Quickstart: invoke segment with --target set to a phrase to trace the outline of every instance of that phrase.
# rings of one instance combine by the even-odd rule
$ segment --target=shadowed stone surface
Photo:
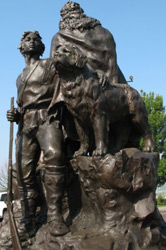
[[[74,219],[70,228],[71,232],[60,238],[51,237],[44,228],[40,231],[36,237],[36,248],[31,248],[36,250],[39,245],[41,249],[76,249],[74,250],[100,249],[104,250],[111,249],[131,249],[135,250],[140,249],[165,249],[166,245],[165,238],[166,226],[156,207],[155,191],[156,183],[156,170],[158,154],[145,153],[133,148],[131,149],[125,149],[114,155],[107,155],[104,157],[85,157],[81,156],[71,161],[72,165],[79,177],[82,193],[82,208],[80,212]]]
[[[67,176],[69,181],[66,186],[66,191],[68,198],[68,203],[64,198],[64,216],[70,228],[70,233],[60,237],[54,237],[49,234],[48,227],[42,218],[42,212],[38,217],[38,221],[40,225],[36,237],[28,241],[24,241],[22,244],[26,249],[39,250],[66,250],[70,249],[75,250],[111,250],[119,250],[123,249],[130,250],[140,250],[144,249],[151,250],[164,250],[166,246],[166,225],[161,216],[156,206],[155,192],[156,182],[156,169],[158,161],[158,153],[144,153],[133,147],[128,149],[124,149],[114,155],[109,154],[103,157],[90,157],[80,156],[75,159],[71,160],[71,165],[74,170],[74,173],[70,167]],[[0,232],[2,237],[0,244],[2,250],[12,249],[9,229],[8,218],[5,218]],[[19,202],[14,202],[14,208],[16,220],[19,220],[20,214],[20,206]],[[80,202],[78,193],[81,196],[82,206]],[[78,183],[77,174],[79,179]]]

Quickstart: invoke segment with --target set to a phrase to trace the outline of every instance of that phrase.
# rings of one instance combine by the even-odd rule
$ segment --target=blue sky
[[[112,33],[116,42],[118,63],[127,80],[130,75],[134,75],[134,81],[131,85],[138,90],[142,89],[148,93],[152,91],[163,96],[164,100],[164,104],[166,104],[166,89],[165,85],[166,63],[166,0],[77,0],[87,15],[99,19],[102,25]],[[45,52],[43,58],[49,57],[50,44],[53,36],[58,30],[58,26],[60,18],[60,10],[67,1],[63,0],[14,0],[1,0],[0,7],[0,29],[1,33],[0,48],[1,59],[0,62],[1,75],[0,112],[0,166],[3,166],[7,161],[8,156],[9,128],[9,124],[6,119],[6,111],[10,106],[10,99],[13,95],[16,99],[17,92],[15,82],[17,77],[25,66],[24,59],[17,48],[19,44],[22,33],[28,30],[38,30],[40,33],[46,46]],[[18,127],[15,125],[15,134]]]

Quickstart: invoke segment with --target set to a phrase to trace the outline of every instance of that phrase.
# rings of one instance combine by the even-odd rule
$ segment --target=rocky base
[[[124,149],[114,155],[107,155],[104,157],[85,157],[81,156],[71,161],[72,167],[79,178],[79,182],[75,182],[77,176],[73,173],[73,181],[71,180],[67,187],[69,210],[69,214],[66,220],[71,232],[62,237],[54,237],[49,234],[47,224],[44,224],[38,231],[35,238],[29,244],[26,249],[39,250],[92,250],[144,250],[162,250],[166,249],[166,225],[156,206],[155,192],[156,186],[156,171],[158,160],[158,153],[144,153],[134,148]],[[78,202],[78,191],[81,186],[81,199],[82,203],[81,210],[79,210],[80,202]],[[5,250],[12,248],[4,248]]]

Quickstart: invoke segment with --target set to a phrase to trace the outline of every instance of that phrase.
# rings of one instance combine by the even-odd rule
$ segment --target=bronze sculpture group
[[[127,162],[138,150],[125,151],[124,148],[138,148],[140,137],[144,137],[144,152],[153,152],[153,141],[148,121],[146,108],[138,92],[128,85],[117,63],[114,38],[110,32],[102,27],[99,21],[85,15],[79,4],[69,1],[61,10],[60,30],[52,39],[50,58],[46,59],[39,59],[45,48],[41,36],[37,31],[28,31],[23,34],[19,48],[21,53],[24,57],[26,66],[22,73],[17,78],[18,95],[17,100],[18,108],[7,111],[7,117],[10,122],[17,122],[18,128],[16,143],[16,167],[22,215],[18,227],[18,236],[28,239],[40,234],[40,228],[36,229],[36,211],[41,199],[41,191],[38,184],[37,170],[39,170],[46,207],[46,224],[50,237],[55,237],[48,249],[70,249],[67,239],[62,243],[59,237],[74,232],[70,223],[65,223],[62,210],[65,189],[67,180],[68,165],[71,165],[79,177],[82,189],[82,202],[89,198],[94,204],[94,211],[101,211],[101,220],[103,224],[103,230],[100,222],[96,222],[100,232],[111,231],[112,216],[108,224],[108,217],[105,213],[109,209],[101,202],[108,197],[104,190],[102,195],[101,190],[111,189],[109,199],[117,200],[117,191],[112,191],[112,187],[122,191],[123,195],[128,189],[134,205],[134,187],[138,192],[138,198],[142,187],[135,184],[128,185],[133,181],[133,172]],[[129,171],[127,183],[118,184],[116,178],[122,178],[120,173],[115,174],[114,165],[117,170],[125,161],[126,166],[121,172]],[[141,155],[139,159],[146,165],[152,159],[148,156]],[[84,203],[82,215],[87,215],[87,228],[90,221],[86,211],[89,205]],[[91,249],[83,246],[77,246],[77,239],[73,249]],[[76,189],[67,200],[75,200]],[[148,178],[149,185],[147,189],[154,189],[155,180],[152,185]],[[122,163],[118,167],[112,163],[117,161]],[[84,222],[78,226],[82,232]],[[155,177],[155,170],[150,178]],[[109,161],[110,167],[106,168]],[[63,248],[57,248],[62,244]],[[121,151],[123,156],[118,155]],[[103,165],[102,161],[108,163]],[[89,172],[92,166],[93,171]],[[89,171],[85,166],[89,166]],[[146,183],[146,179],[141,182]],[[100,191],[97,195],[98,187]]]

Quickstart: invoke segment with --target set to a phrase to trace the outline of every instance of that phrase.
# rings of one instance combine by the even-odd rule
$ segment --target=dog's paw
[[[76,158],[78,156],[86,156],[87,154],[87,150],[83,149],[80,148],[79,150],[74,153],[73,157]]]
[[[143,152],[153,152],[154,150],[154,145],[153,141],[151,137],[147,138],[144,140],[144,143]]]
[[[94,150],[92,155],[95,156],[102,156],[106,155],[108,151],[106,147],[101,147],[103,148],[97,148]]]

